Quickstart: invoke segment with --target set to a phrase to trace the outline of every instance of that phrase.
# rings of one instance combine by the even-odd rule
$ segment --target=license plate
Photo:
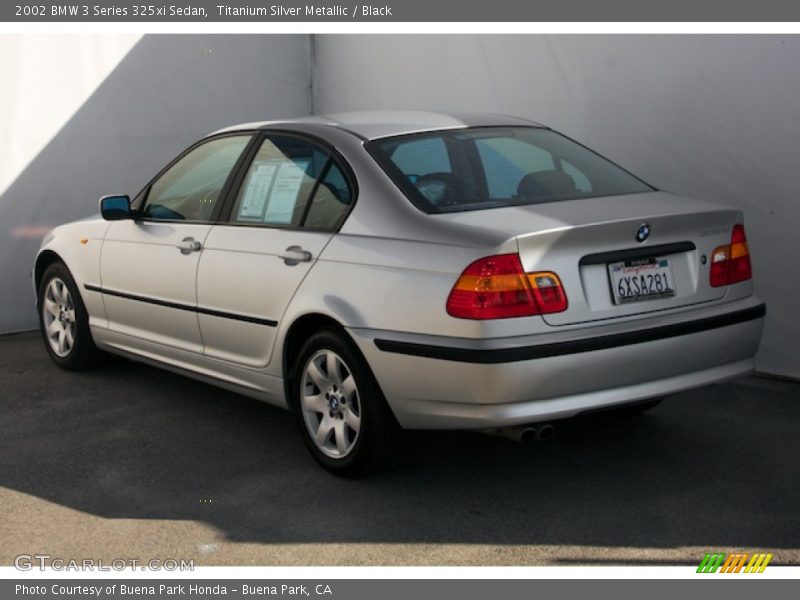
[[[674,280],[669,259],[664,257],[623,261],[609,264],[608,269],[613,296],[615,304],[621,304],[675,296]]]

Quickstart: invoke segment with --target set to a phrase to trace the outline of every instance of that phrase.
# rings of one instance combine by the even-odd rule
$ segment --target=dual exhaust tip
[[[507,438],[522,444],[529,444],[547,441],[554,437],[556,431],[555,426],[549,423],[526,425],[483,431],[486,433]]]

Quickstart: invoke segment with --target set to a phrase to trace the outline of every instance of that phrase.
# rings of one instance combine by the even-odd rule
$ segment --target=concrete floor
[[[800,384],[753,378],[676,395],[645,416],[622,418],[596,416],[559,424],[557,439],[545,444],[522,446],[504,439],[459,432],[410,434],[404,459],[393,471],[366,480],[342,481],[320,470],[307,454],[287,412],[159,370],[119,359],[92,373],[64,373],[51,364],[35,333],[0,337],[0,564],[10,564],[17,554],[47,553],[61,558],[192,558],[198,565],[465,564],[697,564],[707,550],[757,549],[774,553],[773,564],[800,564]]]

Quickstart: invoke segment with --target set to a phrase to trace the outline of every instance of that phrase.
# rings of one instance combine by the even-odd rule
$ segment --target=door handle
[[[199,241],[197,241],[192,237],[185,237],[180,243],[176,244],[176,247],[179,248],[182,254],[187,255],[193,252],[201,251],[202,245]]]
[[[277,256],[284,260],[285,264],[292,266],[296,265],[301,262],[310,262],[312,258],[312,254],[298,246],[294,245],[289,247],[281,254]]]

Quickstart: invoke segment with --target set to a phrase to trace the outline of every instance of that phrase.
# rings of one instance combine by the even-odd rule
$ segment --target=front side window
[[[551,130],[532,127],[482,127],[419,134],[374,140],[367,145],[370,152],[416,206],[427,213],[463,211],[603,196],[649,192],[654,188],[590,150]]]
[[[231,171],[250,140],[250,135],[245,136],[229,136],[209,141],[192,150],[180,159],[152,184],[141,212],[142,217],[148,219],[178,221],[209,221]]]
[[[264,140],[247,172],[232,211],[231,221],[242,224],[258,224],[279,227],[304,227],[316,229],[336,230],[347,213],[352,199],[352,191],[343,173],[328,151],[304,139],[292,136],[272,135]]]

